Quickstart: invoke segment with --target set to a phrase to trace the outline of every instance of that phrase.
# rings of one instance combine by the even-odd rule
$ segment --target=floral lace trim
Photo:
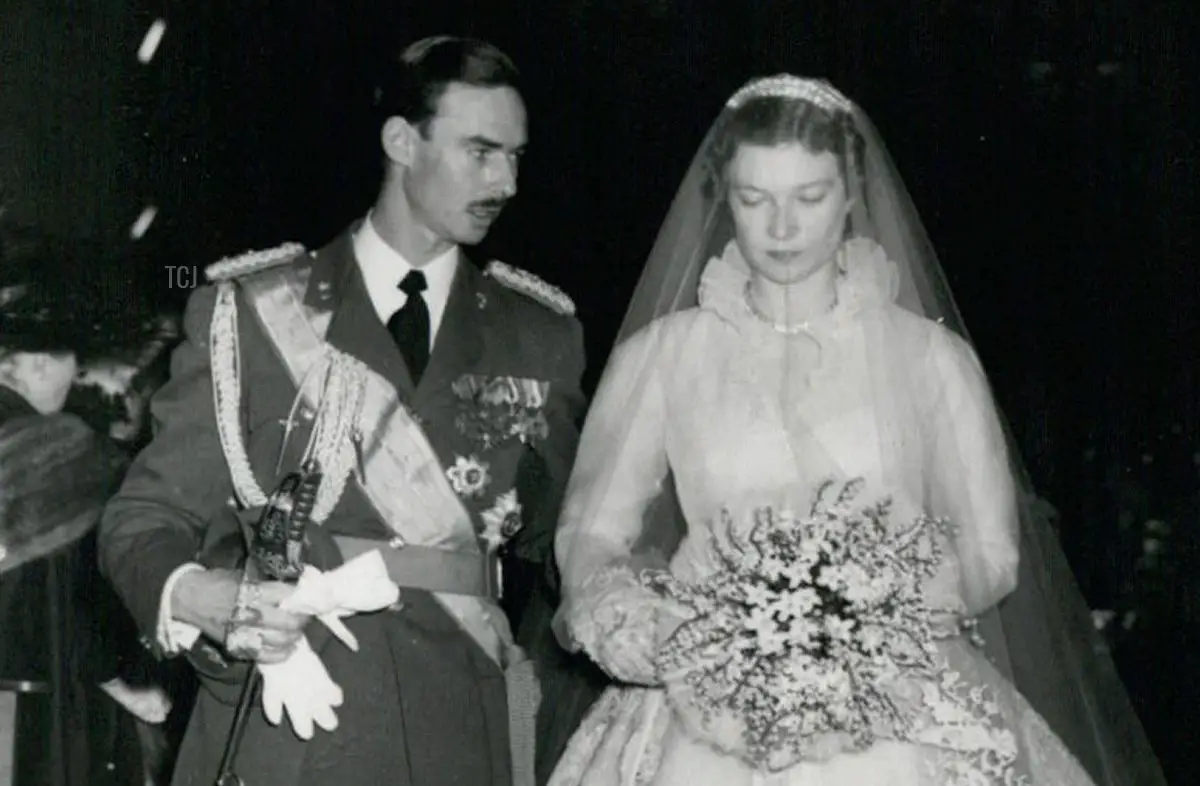
[[[1020,696],[1012,697],[1018,704],[1011,719],[1003,711],[998,693],[1004,686],[987,687],[968,682],[947,665],[938,682],[914,683],[913,709],[924,714],[918,733],[908,742],[924,747],[923,764],[930,782],[953,786],[1029,786],[1033,782],[1024,771],[1055,773],[1063,786],[1094,786],[1093,782],[1031,707],[1023,710]],[[623,783],[644,786],[652,783],[662,764],[664,743],[670,724],[681,721],[677,708],[668,711],[664,692],[654,689],[613,687],[606,691],[585,718],[551,778],[550,786],[577,786],[591,782],[596,773],[619,771]],[[633,571],[616,568],[605,571],[608,584],[626,584]],[[1023,750],[1011,724],[1020,725],[1025,731],[1023,739],[1033,750]],[[1032,761],[1020,762],[1022,753],[1032,757]]]
[[[911,743],[925,747],[924,766],[929,781],[947,786],[1031,786],[1030,777],[1018,771],[1019,744],[990,688],[967,684],[958,674],[947,669],[939,683],[926,683],[918,700],[928,713],[926,727]],[[680,717],[663,704],[664,693],[654,689],[612,687],[595,704],[572,739],[550,781],[550,786],[578,786],[591,783],[597,772],[619,772],[623,783],[648,786],[658,774],[663,758],[663,743],[670,725]],[[1044,746],[1045,752],[1032,752],[1044,765],[1033,770],[1061,775],[1063,786],[1094,786],[1084,771],[1069,755],[1038,715],[1030,712],[1024,723],[1033,729],[1031,744]]]
[[[900,273],[898,265],[888,257],[882,246],[869,238],[855,237],[844,242],[838,251],[840,272],[837,282],[837,306],[825,316],[810,321],[810,328],[816,332],[831,330],[866,308],[894,302],[899,292]],[[735,242],[731,241],[720,256],[710,260],[702,276],[699,291],[700,306],[716,313],[729,322],[739,325],[757,324],[749,315],[744,302],[744,289],[750,275],[750,270]]]
[[[572,634],[576,641],[606,673],[615,679],[634,684],[657,685],[654,662],[659,643],[657,634],[659,597],[642,585],[634,571],[626,565],[612,565],[596,572],[584,583],[572,601],[573,612],[570,618]]]
[[[947,668],[938,683],[924,683],[921,687],[923,704],[930,714],[929,723],[917,733],[914,741],[937,749],[931,765],[939,782],[969,786],[988,784],[999,786],[1029,786],[1029,778],[1017,770],[1020,750],[1016,736],[1007,723],[993,690],[985,686],[967,684],[958,673]]]

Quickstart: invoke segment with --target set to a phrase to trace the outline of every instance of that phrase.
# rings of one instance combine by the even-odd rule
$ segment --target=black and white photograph
[[[595,0],[188,4],[170,0],[0,3],[0,786],[1187,786],[1200,772],[1200,301],[1200,8],[1187,1]]]

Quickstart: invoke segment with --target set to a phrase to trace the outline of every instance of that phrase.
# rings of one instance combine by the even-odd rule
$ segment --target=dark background
[[[150,298],[177,309],[189,292],[170,276],[171,266],[203,266],[225,255],[293,240],[320,245],[366,211],[377,182],[378,136],[369,119],[374,63],[419,37],[444,32],[483,36],[510,52],[527,76],[532,148],[522,171],[521,193],[475,258],[501,258],[545,276],[574,295],[588,333],[592,382],[600,371],[658,226],[694,151],[725,98],[750,76],[785,71],[829,78],[871,113],[912,191],[1040,493],[1059,509],[1065,545],[1093,607],[1138,612],[1139,620],[1119,643],[1121,665],[1160,753],[1178,778],[1200,698],[1194,689],[1200,526],[1200,401],[1198,393],[1197,160],[1197,13],[1194,3],[1141,0],[782,2],[775,0],[562,0],[558,2],[190,2],[0,0],[0,180],[11,217],[100,243],[114,275],[136,281],[120,298]],[[1144,525],[1153,519],[1170,525],[1156,573],[1145,570]],[[158,16],[167,20],[166,36],[149,66],[134,56],[148,25]],[[149,233],[134,243],[128,228],[147,203],[159,209]]]

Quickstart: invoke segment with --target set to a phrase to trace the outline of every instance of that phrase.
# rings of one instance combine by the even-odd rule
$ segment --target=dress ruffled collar
[[[808,320],[808,332],[815,335],[834,333],[864,310],[895,302],[899,289],[899,268],[887,255],[882,246],[869,238],[855,237],[844,242],[838,252],[839,275],[836,280],[836,305],[828,312]],[[740,329],[763,330],[774,333],[773,328],[760,320],[751,311],[745,297],[745,287],[750,278],[750,270],[735,241],[729,241],[721,255],[710,259],[702,276],[698,296],[700,308],[711,311]]]

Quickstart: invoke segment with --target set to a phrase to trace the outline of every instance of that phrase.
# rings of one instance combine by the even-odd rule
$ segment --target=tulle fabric
[[[851,114],[865,145],[847,235],[839,254],[838,306],[801,336],[785,336],[754,320],[741,297],[747,271],[718,206],[705,191],[712,154],[730,110],[718,118],[687,172],[643,273],[584,429],[556,546],[565,598],[554,623],[564,647],[584,650],[618,682],[593,709],[557,770],[551,784],[856,784],[941,786],[961,781],[937,759],[937,747],[895,742],[770,774],[754,770],[688,726],[686,709],[673,702],[655,672],[653,654],[685,614],[646,588],[638,576],[647,569],[701,576],[708,568],[701,535],[719,507],[803,506],[820,479],[865,476],[875,494],[895,498],[898,513],[946,516],[958,525],[947,563],[926,589],[947,607],[980,621],[983,649],[957,640],[945,646],[947,661],[969,687],[985,689],[1020,752],[1008,775],[984,773],[963,783],[1003,783],[1005,776],[1035,784],[1128,786],[1166,783],[1058,546],[1056,534],[1040,510],[917,213],[875,128],[858,107]]]

